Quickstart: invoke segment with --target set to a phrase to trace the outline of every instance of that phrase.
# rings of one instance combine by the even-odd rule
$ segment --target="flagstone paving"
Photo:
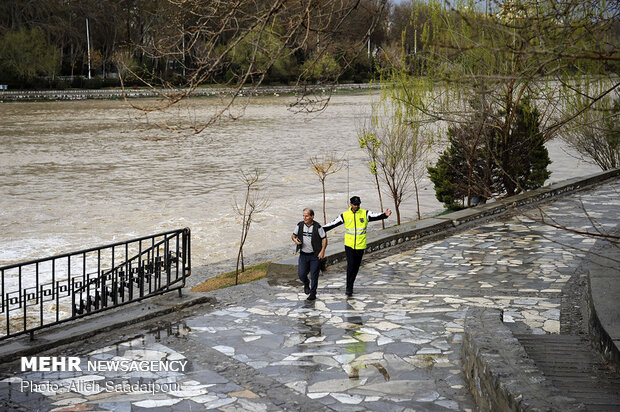
[[[0,383],[0,398],[26,408],[49,410],[207,410],[240,411],[303,410],[384,411],[475,410],[463,378],[459,353],[467,307],[480,306],[502,308],[506,322],[523,322],[532,334],[559,334],[562,289],[579,269],[594,242],[591,238],[537,223],[522,214],[485,223],[476,228],[380,259],[367,258],[359,273],[353,298],[344,297],[344,266],[333,266],[320,278],[318,300],[309,302],[298,284],[267,286],[265,281],[256,284],[254,293],[238,301],[226,301],[175,323],[168,332],[144,333],[132,340],[75,351],[84,366],[88,360],[187,360],[184,372],[43,372],[17,373]],[[541,208],[558,223],[580,230],[614,230],[620,223],[620,201],[618,180],[556,201]],[[106,391],[104,383],[155,383],[169,386],[155,394],[146,390]],[[23,381],[60,383],[60,387],[40,393],[23,392],[19,389]],[[100,382],[100,386],[75,388],[75,381]]]

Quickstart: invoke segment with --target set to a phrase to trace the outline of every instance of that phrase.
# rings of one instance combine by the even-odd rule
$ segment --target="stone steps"
[[[514,334],[525,349],[528,355],[559,392],[575,399],[584,404],[587,410],[597,411],[620,410],[620,375],[612,371],[605,363],[601,355],[591,348],[587,342],[578,336],[572,335],[536,335]]]

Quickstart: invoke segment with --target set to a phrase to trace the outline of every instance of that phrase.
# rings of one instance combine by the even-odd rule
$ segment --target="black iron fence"
[[[36,260],[0,267],[1,281],[0,340],[26,333],[32,334],[40,329],[178,289],[180,294],[191,271],[190,248],[190,230],[185,228],[107,245]]]

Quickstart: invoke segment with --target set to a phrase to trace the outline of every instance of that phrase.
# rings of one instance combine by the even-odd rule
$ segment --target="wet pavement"
[[[318,299],[310,303],[299,283],[270,285],[264,280],[245,287],[239,291],[214,292],[219,304],[192,309],[190,314],[178,314],[165,329],[122,329],[127,338],[114,342],[114,335],[54,354],[79,357],[82,371],[52,372],[20,372],[18,363],[5,367],[0,382],[0,398],[10,407],[37,410],[96,410],[101,411],[184,410],[259,411],[298,410],[378,411],[475,410],[461,371],[460,352],[466,309],[475,306],[503,308],[505,322],[520,322],[532,334],[560,333],[562,292],[570,278],[579,272],[595,240],[585,236],[535,222],[523,214],[499,219],[455,235],[382,258],[367,256],[356,281],[354,298],[344,296],[344,267],[336,264],[320,277]],[[619,180],[543,205],[541,209],[558,223],[580,230],[613,231],[620,223]],[[106,371],[105,361],[124,361],[133,368],[150,362],[148,370]],[[540,211],[529,209],[530,217]]]

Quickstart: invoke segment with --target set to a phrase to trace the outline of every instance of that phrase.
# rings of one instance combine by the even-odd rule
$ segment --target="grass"
[[[433,216],[434,217],[438,217],[444,215],[461,210],[466,209],[464,208],[460,209],[445,209],[441,212]]]
[[[193,287],[190,291],[193,292],[206,292],[221,289],[235,285],[235,271],[224,273],[211,278]],[[239,284],[248,283],[266,277],[267,268],[270,262],[265,262],[251,266],[246,266],[245,271],[239,274],[238,279]]]

